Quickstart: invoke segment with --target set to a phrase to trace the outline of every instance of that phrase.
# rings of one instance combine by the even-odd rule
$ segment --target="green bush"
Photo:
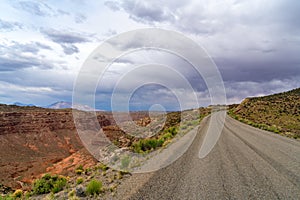
[[[174,136],[178,133],[176,132],[178,132],[176,127],[171,127],[167,129],[166,130],[167,133],[171,133],[173,137]]]
[[[50,193],[51,189],[51,185],[50,184],[47,180],[43,179],[39,179],[35,181],[33,187],[33,193],[36,194],[43,194]]]
[[[100,181],[98,181],[94,179],[92,180],[91,180],[87,186],[86,190],[86,194],[89,195],[93,195],[97,194],[97,195],[101,192],[102,188],[102,182]]]
[[[138,142],[134,142],[132,146],[133,147],[133,151],[137,153],[141,153],[142,152],[141,145],[140,141]]]
[[[170,133],[165,133],[167,134],[164,134],[161,138],[166,141],[167,140],[174,138],[172,137],[174,136]]]
[[[2,196],[4,197],[0,196],[0,200],[15,200],[15,197],[14,197],[10,195],[5,195],[7,196]]]
[[[63,190],[63,189],[67,182],[67,180],[65,178],[61,179],[63,178],[59,179],[58,180],[54,182],[52,192],[55,193],[59,192],[59,191]]]
[[[141,140],[133,144],[133,148],[135,152],[139,153],[141,152],[145,152],[156,149],[157,147],[161,147],[163,145],[164,141],[163,139],[144,139],[146,140]]]
[[[67,183],[67,181],[65,177],[59,176],[56,175],[52,176],[48,174],[45,174],[41,179],[37,179],[33,184],[33,188],[32,190],[34,194],[44,194],[49,193],[51,192],[56,193],[62,190]]]

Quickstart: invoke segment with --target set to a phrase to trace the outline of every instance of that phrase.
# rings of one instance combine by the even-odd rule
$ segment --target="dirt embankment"
[[[230,112],[231,116],[243,122],[256,127],[277,133],[286,136],[296,138],[294,139],[300,138],[300,88],[289,91],[262,97],[246,98],[239,106],[231,106]]]

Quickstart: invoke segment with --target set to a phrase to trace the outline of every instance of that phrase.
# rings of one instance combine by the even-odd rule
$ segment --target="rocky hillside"
[[[296,138],[300,138],[300,88],[289,91],[262,97],[247,98],[239,105],[230,107],[230,113],[233,117],[250,125],[267,130],[290,137]]]
[[[94,159],[84,147],[77,134],[76,128],[73,119],[73,114],[71,109],[50,109],[31,106],[26,106],[8,105],[0,104],[0,200],[3,195],[11,196],[13,191],[18,192],[18,188],[22,189],[21,195],[25,195],[25,191],[32,191],[26,194],[35,195],[49,193],[44,191],[39,191],[38,188],[32,189],[34,180],[39,180],[43,182],[56,180],[67,182],[69,190],[76,187],[76,195],[82,195],[83,190],[92,179],[93,176],[102,181],[103,187],[110,191],[114,191],[118,184],[123,174],[103,166]],[[163,128],[160,133],[150,138],[142,139],[138,139],[127,134],[117,126],[111,112],[96,111],[97,119],[103,129],[106,136],[114,143],[121,147],[131,148],[133,151],[145,153],[170,142],[177,132],[178,125],[181,121],[182,115],[184,120],[182,129],[187,131],[199,122],[202,118],[210,113],[210,109],[200,108],[200,116],[189,115],[197,110],[168,113],[163,127],[158,124],[156,128]],[[118,113],[121,123],[127,124],[129,120],[133,120],[138,126],[145,127],[152,122],[154,118],[150,118],[148,112],[131,112],[129,117],[124,113]],[[40,180],[44,173],[55,174],[53,178],[46,174],[46,180]],[[163,143],[154,147],[148,145],[154,141]],[[92,116],[87,112],[77,111],[85,116]],[[78,190],[78,183],[77,178],[83,179]],[[63,175],[67,178],[60,179],[57,175]],[[64,188],[54,188],[56,192],[60,191]],[[92,121],[88,118],[83,118],[79,120]],[[65,195],[64,190],[62,193],[56,195]],[[81,127],[80,128],[88,129],[91,127]],[[43,189],[49,187],[44,185]]]
[[[24,187],[41,174],[46,172],[46,168],[47,168],[69,156],[83,148],[83,146],[77,134],[73,121],[71,110],[57,110],[45,109],[34,107],[25,107],[0,105],[0,183],[1,183],[14,188]],[[110,123],[107,121],[100,122],[104,124]]]
[[[30,185],[31,182],[42,174],[52,169],[57,173],[60,166],[52,167],[57,163],[69,157],[76,153],[77,157],[83,157],[87,159],[74,159],[82,162],[68,162],[69,166],[63,166],[64,169],[70,169],[72,172],[75,166],[81,164],[84,166],[90,165],[93,158],[85,151],[76,131],[71,109],[48,109],[36,107],[23,107],[15,105],[8,105],[0,104],[0,183],[13,188],[26,187],[26,184]],[[112,114],[109,112],[97,112],[97,118],[102,128],[116,126]],[[147,112],[136,112],[131,114],[132,120],[139,120],[148,116]],[[111,138],[118,132],[122,135],[126,135],[120,130],[115,128],[113,129],[107,128],[104,133]],[[61,170],[61,173],[67,173],[67,170]],[[124,121],[128,120],[124,116]]]

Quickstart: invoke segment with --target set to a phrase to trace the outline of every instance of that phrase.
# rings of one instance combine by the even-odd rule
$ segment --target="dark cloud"
[[[46,29],[42,29],[39,31],[54,42],[61,44],[65,44],[82,43],[89,42],[92,36],[92,35],[85,34],[81,33],[64,30]]]
[[[299,83],[300,77],[300,42],[299,38],[300,30],[300,1],[294,0],[276,0],[262,5],[259,0],[247,1],[199,1],[195,0],[179,1],[160,1],[156,0],[150,1],[124,0],[119,1],[109,0],[103,4],[113,11],[123,12],[136,22],[179,31],[193,37],[199,44],[204,46],[213,57],[223,77],[229,102],[238,102],[249,96],[264,95],[289,90],[296,87],[300,87]],[[18,96],[25,96],[30,104],[35,90],[42,90],[44,96],[40,100],[70,98],[71,94],[73,77],[70,71],[57,70],[57,63],[47,60],[40,56],[40,49],[51,50],[50,46],[36,42],[22,43],[12,42],[8,45],[0,45],[0,80],[12,83],[4,85],[1,89],[9,88],[0,92],[0,96],[11,91],[13,87],[18,89],[10,96],[17,101]],[[110,106],[110,97],[114,80],[128,72],[120,67],[127,65],[134,65],[155,62],[177,67],[179,73],[185,76],[197,94],[205,104],[209,104],[210,98],[204,80],[184,62],[169,58],[165,55],[161,56],[149,54],[150,56],[137,55],[136,57],[122,58],[115,61],[118,66],[109,69],[104,79],[104,86],[98,95],[108,95],[104,98],[99,98]],[[15,2],[13,6],[22,12],[19,17],[42,17],[47,24],[48,17],[55,17],[66,15],[77,23],[85,23],[87,19],[84,11],[86,7],[71,13],[56,8],[54,3],[41,1],[23,1]],[[45,37],[61,46],[63,51],[67,55],[73,55],[79,52],[79,44],[95,41],[94,35],[70,30],[66,24],[66,30],[48,28],[46,23],[45,28],[39,30]],[[137,92],[131,102],[134,108],[144,109],[144,105],[154,102],[159,103],[163,100],[168,109],[172,109],[170,91],[146,87]],[[169,76],[162,77],[163,69],[152,74],[143,71],[127,81],[121,89],[125,92],[132,80],[139,79],[144,80],[155,80],[159,77],[165,81]],[[111,45],[120,49],[130,49],[140,47],[143,42],[138,36],[133,38],[124,45],[120,42]],[[0,20],[0,31],[10,31],[23,28],[21,23]],[[186,102],[188,102],[192,93],[171,77],[170,81],[174,86],[169,90],[183,90],[186,95]],[[112,28],[117,28],[118,31],[125,31],[117,25],[112,23]],[[105,36],[116,35],[115,31],[109,31]],[[39,87],[49,87],[54,90],[49,91]],[[106,57],[97,56],[97,60],[104,60]],[[152,60],[147,59],[152,56]],[[144,62],[139,62],[138,58]],[[78,5],[82,4],[81,0]],[[70,76],[67,80],[66,76]]]
[[[75,53],[79,53],[79,50],[75,45],[71,44],[63,44],[61,45],[65,54],[70,55],[74,54]]]
[[[299,13],[300,7],[300,1],[294,0],[286,0],[284,1],[277,1],[273,4],[269,4],[267,12],[265,13],[263,22],[267,25],[275,25],[279,25],[287,31],[291,33],[292,34],[300,34],[300,11]]]
[[[284,31],[294,32],[296,29],[299,34],[300,19],[300,2],[296,0],[276,1],[261,6],[259,2],[255,1],[239,1],[228,3],[223,2],[193,1],[160,1],[156,0],[150,1],[126,0],[120,1],[106,1],[105,5],[109,8],[115,11],[120,10],[127,12],[131,18],[138,22],[147,23],[159,22],[168,23],[173,27],[181,31],[195,34],[206,35],[210,35],[229,30],[238,25],[256,27],[252,30],[256,31],[263,28],[259,26],[267,26],[280,34],[279,31],[283,30]]]
[[[129,102],[129,106],[130,110],[149,110],[150,107],[155,104],[159,104],[164,107],[166,111],[180,110],[180,104],[174,93],[170,90],[160,85],[153,84],[149,84],[141,87],[136,90],[132,95]],[[152,97],[155,96],[155,98]]]
[[[0,19],[0,31],[13,31],[19,29],[23,28],[22,27],[22,24],[17,22],[3,21],[5,20]]]
[[[235,55],[228,55],[225,57],[215,57],[214,59],[225,81],[250,81],[261,82],[276,79],[287,79],[293,76],[300,76],[300,58],[297,52],[300,51],[296,47],[292,48],[283,48],[274,50],[262,51],[261,50],[257,51],[249,51],[245,50],[240,52]]]
[[[252,61],[247,61],[230,59],[226,59],[221,61],[215,60],[224,80],[227,81],[257,81],[257,82],[274,79],[275,78],[287,78],[296,75],[300,75],[300,69],[299,64],[290,62],[289,61],[276,63],[275,61],[270,61],[258,62],[254,60]]]
[[[44,2],[40,1],[21,1],[17,3],[19,4],[13,4],[14,7],[20,10],[25,11],[31,14],[38,16],[44,17],[49,16],[51,17],[63,15],[69,15],[69,13],[60,9],[56,9],[50,6]]]
[[[274,80],[281,80],[300,75],[300,59],[299,55],[300,49],[299,41],[300,27],[299,21],[300,15],[300,1],[275,1],[264,6],[258,6],[258,2],[254,1],[245,1],[234,4],[202,2],[204,3],[191,2],[187,2],[183,5],[176,5],[168,1],[159,4],[158,12],[162,12],[167,7],[174,11],[175,19],[172,15],[159,21],[163,23],[167,22],[175,29],[188,33],[199,36],[199,43],[203,42],[208,49],[210,53],[214,54],[214,59],[220,70],[225,81],[245,81],[262,82]],[[126,9],[128,6],[139,5],[136,1],[124,1],[120,4],[123,10],[136,17],[145,20],[156,20],[139,14],[132,9]],[[140,41],[133,41],[130,45],[135,46]],[[142,8],[138,6],[133,8],[142,10],[147,7]],[[152,4],[158,4],[154,0]],[[149,8],[155,8],[155,6],[149,6]],[[219,47],[224,44],[222,48]]]
[[[83,43],[90,42],[93,37],[93,35],[91,34],[81,33],[63,30],[47,29],[41,29],[40,31],[48,38],[54,42],[60,44],[63,49],[64,53],[68,55],[71,55],[75,53],[79,53],[79,49],[73,44],[79,43]]]
[[[288,79],[275,79],[262,81],[258,82],[250,81],[226,81],[225,83],[227,98],[227,102],[230,103],[237,103],[241,102],[244,98],[258,96],[270,95],[271,94],[278,93],[291,90],[300,87],[300,83],[299,82],[300,76],[293,76]]]
[[[47,69],[55,67],[49,62],[47,62],[39,58],[38,58],[31,56],[14,55],[10,54],[12,55],[0,56],[0,71],[12,71],[19,70],[25,68],[37,67],[43,69]]]

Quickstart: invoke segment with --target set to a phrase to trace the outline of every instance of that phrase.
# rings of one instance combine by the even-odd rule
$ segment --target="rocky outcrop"
[[[112,113],[108,112],[97,111],[95,121],[95,113],[79,111],[75,113],[81,116],[78,120],[81,122],[79,127],[75,127],[72,109],[48,109],[31,106],[21,107],[22,106],[0,104],[0,184],[14,188],[29,187],[32,180],[38,178],[42,174],[47,172],[60,173],[69,173],[77,164],[88,165],[96,163],[96,160],[85,150],[81,141],[77,133],[76,128],[87,130],[92,129],[97,122],[103,129],[106,136],[112,141],[118,141],[122,146],[126,146],[130,145],[131,140],[129,140],[127,135],[116,125]],[[138,120],[148,116],[148,112],[132,112],[129,118],[126,113],[118,113],[122,122],[129,120]],[[149,123],[148,120],[139,120],[144,124]],[[66,162],[71,159],[75,162]]]
[[[8,186],[15,188],[21,187],[21,185],[25,185],[41,174],[46,172],[46,169],[84,148],[78,136],[73,119],[72,110],[70,109],[58,110],[46,109],[34,107],[25,107],[0,105],[0,182]],[[101,126],[106,126],[110,125],[110,122],[104,115],[98,114],[97,119]],[[85,154],[89,154],[85,151],[79,151]]]

